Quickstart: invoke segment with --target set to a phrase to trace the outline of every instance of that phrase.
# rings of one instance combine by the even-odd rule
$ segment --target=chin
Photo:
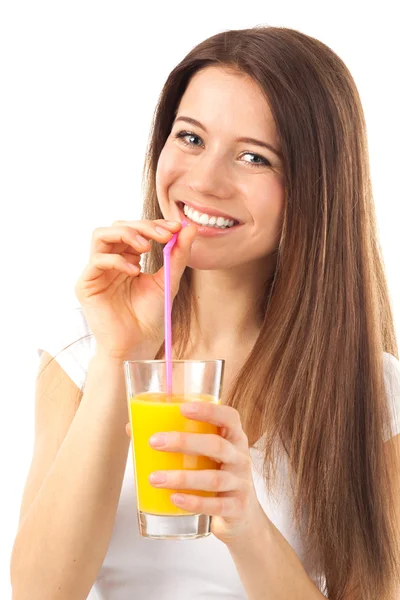
[[[218,270],[231,268],[235,266],[227,258],[221,260],[218,256],[200,256],[192,255],[186,265],[192,269],[201,270]]]

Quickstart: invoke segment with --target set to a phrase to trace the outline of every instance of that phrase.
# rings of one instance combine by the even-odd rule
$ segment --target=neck
[[[263,317],[260,313],[260,299],[264,293],[266,281],[271,273],[266,269],[265,258],[263,263],[259,262],[251,266],[243,265],[234,269],[222,270],[192,270],[192,291],[195,302],[197,319],[193,317],[191,329],[192,333],[193,346],[200,349],[204,352],[212,354],[223,348],[229,348],[234,353],[240,349],[247,348],[255,342],[261,328]]]

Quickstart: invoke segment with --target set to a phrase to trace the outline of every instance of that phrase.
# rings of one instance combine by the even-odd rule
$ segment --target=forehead
[[[196,73],[191,79],[178,107],[177,116],[183,115],[195,118],[202,122],[206,127],[216,125],[242,129],[246,126],[246,131],[237,132],[245,134],[257,133],[257,131],[247,131],[254,128],[258,129],[258,135],[263,134],[275,137],[275,124],[266,97],[256,82],[247,74],[222,67],[210,66]]]

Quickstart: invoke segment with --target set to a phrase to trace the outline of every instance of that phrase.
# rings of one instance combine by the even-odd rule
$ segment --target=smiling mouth
[[[240,225],[239,221],[226,217],[209,214],[205,213],[201,213],[183,202],[177,202],[178,207],[185,216],[188,219],[192,222],[201,227],[206,227],[212,229],[230,229]]]

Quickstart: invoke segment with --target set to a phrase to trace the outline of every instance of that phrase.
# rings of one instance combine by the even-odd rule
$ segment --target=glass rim
[[[195,363],[199,364],[214,363],[221,362],[219,363],[224,363],[226,359],[211,359],[207,360],[189,359],[174,359],[170,361],[160,359],[154,360],[149,359],[145,360],[127,360],[123,361],[124,364],[149,363],[165,363],[169,362],[174,363]]]

